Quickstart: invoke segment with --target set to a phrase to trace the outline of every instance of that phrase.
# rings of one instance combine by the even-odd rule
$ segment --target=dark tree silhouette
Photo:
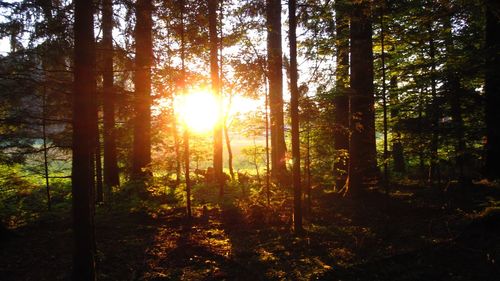
[[[220,90],[220,86],[218,58],[218,52],[217,19],[217,8],[218,0],[208,0],[208,13],[209,25],[210,47],[210,69],[212,86],[212,90],[217,99],[217,103],[219,106],[219,116],[214,128],[214,140],[213,163],[216,182],[218,183],[220,190],[220,195],[222,195],[224,182],[223,173],[223,147],[222,114],[220,114],[222,110],[222,98]]]
[[[119,186],[119,174],[117,162],[116,142],[115,123],[115,101],[116,97],[114,87],[113,62],[113,38],[112,34],[113,26],[113,5],[112,0],[103,0],[102,5],[102,21],[103,37],[102,41],[103,49],[103,114],[104,130],[103,134],[104,144],[104,183],[107,189],[108,196],[110,194],[111,186]]]
[[[269,84],[270,127],[271,131],[271,152],[272,174],[280,183],[284,183],[286,171],[286,161],[285,157],[286,149],[284,133],[283,97],[282,64],[281,22],[281,0],[266,0],[267,35],[267,54],[268,58],[267,65],[267,72]]]
[[[134,119],[134,135],[132,167],[133,178],[140,178],[146,176],[144,169],[151,163],[151,70],[153,58],[152,43],[152,13],[153,5],[151,0],[138,0],[136,4],[136,20],[135,35],[136,43],[135,74],[134,84],[135,82],[135,93],[134,108],[135,112]]]
[[[373,65],[373,49],[370,5],[370,1],[364,0],[352,3],[350,35],[351,43],[351,71],[350,84],[353,91],[350,97],[350,120],[349,163],[349,184],[348,188],[349,192],[356,194],[360,191],[367,180],[374,176],[376,168],[375,129],[374,106]]]
[[[294,229],[296,233],[302,233],[302,210],[301,203],[302,199],[301,180],[300,157],[299,108],[299,92],[297,82],[298,78],[297,59],[297,46],[296,29],[297,25],[296,10],[296,0],[289,0],[289,29],[290,51],[290,84],[291,96],[290,107],[291,115],[292,137],[293,178],[294,202],[293,222],[294,220]]]
[[[500,176],[499,170],[500,164],[500,79],[500,39],[498,35],[500,31],[500,2],[493,0],[488,0],[486,3],[486,74],[485,84],[486,104],[486,134],[487,138],[486,151],[486,161],[485,172],[487,177],[491,179],[498,179]]]
[[[335,1],[336,46],[337,48],[336,63],[336,91],[334,99],[334,125],[335,129],[334,140],[334,147],[339,157],[335,164],[336,184],[337,188],[342,188],[345,184],[348,167],[348,158],[345,157],[349,147],[349,99],[347,91],[347,87],[349,82],[349,17],[347,13],[347,3],[344,1]]]
[[[92,123],[94,106],[96,98],[95,62],[95,51],[92,1],[75,0],[75,17],[74,30],[75,38],[74,61],[74,89],[73,112],[73,138],[72,189],[73,211],[73,223],[75,247],[73,261],[73,280],[95,280],[94,237],[94,228],[91,204],[91,191],[93,187],[93,179],[92,164],[95,145],[95,130]]]

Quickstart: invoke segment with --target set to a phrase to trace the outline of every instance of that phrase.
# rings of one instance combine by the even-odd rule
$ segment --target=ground
[[[443,193],[440,189],[407,184],[393,186],[390,195],[374,190],[358,198],[343,197],[320,188],[313,190],[313,207],[305,219],[306,230],[302,236],[295,236],[290,229],[290,200],[273,200],[272,207],[246,200],[242,192],[229,190],[226,200],[212,203],[206,198],[197,201],[192,219],[186,219],[183,207],[168,208],[160,212],[101,206],[97,209],[96,222],[98,280],[496,280],[500,273],[500,233],[496,206],[500,197],[499,188],[485,185],[475,185],[464,190],[448,190]],[[1,240],[0,280],[68,280],[71,268],[71,222],[68,215],[56,216],[52,214],[15,230]],[[195,195],[205,193],[202,187]]]

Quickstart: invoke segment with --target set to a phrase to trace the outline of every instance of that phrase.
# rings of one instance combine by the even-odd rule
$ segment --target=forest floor
[[[96,225],[98,280],[496,280],[500,274],[500,220],[499,211],[500,189],[491,185],[475,185],[459,191],[450,190],[444,193],[435,188],[412,185],[393,185],[390,195],[374,190],[359,198],[349,198],[317,188],[314,192],[312,209],[304,220],[305,234],[297,238],[290,230],[290,200],[275,200],[271,208],[245,200],[243,196],[230,196],[221,202],[211,202],[205,197],[195,205],[192,219],[186,219],[182,208],[171,208],[162,212],[131,211],[124,208],[109,208],[102,206],[97,210]],[[0,240],[0,280],[66,280],[70,278],[72,244],[71,221],[68,214],[44,216],[34,222],[13,230],[13,234]],[[206,190],[200,189],[193,195],[204,194]]]

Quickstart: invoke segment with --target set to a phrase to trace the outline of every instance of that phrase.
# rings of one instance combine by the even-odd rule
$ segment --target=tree
[[[220,83],[218,59],[218,50],[217,27],[217,0],[208,0],[209,31],[210,39],[210,68],[212,87],[212,92],[216,97],[219,108],[218,120],[215,125],[214,132],[214,151],[213,162],[216,181],[218,183],[220,190],[220,195],[223,195],[224,178],[223,175],[223,129],[223,117],[221,113],[222,109],[222,98],[220,90]]]
[[[286,171],[286,149],[284,133],[283,99],[282,90],[283,86],[282,75],[282,54],[281,31],[281,0],[266,0],[267,38],[267,72],[269,84],[270,127],[271,131],[271,153],[272,173],[274,178],[281,184],[285,183]]]
[[[148,166],[151,161],[151,71],[153,54],[152,45],[152,11],[153,7],[152,0],[138,0],[136,4],[136,18],[135,37],[136,41],[135,76],[134,82],[135,86],[134,107],[134,134],[132,168],[132,172],[134,179],[143,178],[146,174],[144,170]]]
[[[75,249],[73,259],[73,280],[95,280],[94,235],[94,227],[91,209],[91,194],[93,175],[91,168],[95,146],[95,131],[91,123],[93,112],[93,107],[96,97],[95,62],[95,52],[92,2],[75,0],[75,17],[74,30],[75,38],[74,61],[74,83],[73,128],[72,192],[73,208],[73,222]]]
[[[485,84],[486,106],[486,136],[487,140],[486,147],[486,153],[485,174],[488,179],[496,179],[500,178],[500,174],[497,169],[500,165],[500,101],[500,39],[498,35],[500,31],[500,5],[499,1],[489,0],[486,3],[486,56],[486,71]]]
[[[349,81],[349,18],[347,12],[347,6],[345,1],[335,1],[336,45],[337,50],[336,57],[336,91],[334,99],[334,128],[335,132],[334,137],[334,146],[336,154],[336,160],[334,163],[335,167],[336,183],[337,188],[342,188],[346,181],[346,175],[348,168],[348,161],[347,152],[349,148],[349,100],[347,88]]]
[[[297,234],[303,232],[302,225],[302,209],[301,202],[302,198],[301,183],[300,155],[299,110],[299,92],[297,82],[298,78],[297,59],[297,44],[296,29],[297,25],[296,12],[296,0],[289,0],[289,29],[290,51],[290,83],[291,99],[290,104],[292,132],[292,144],[293,174],[294,206],[293,216],[294,230]]]
[[[104,182],[109,196],[111,187],[119,185],[119,175],[117,161],[115,123],[115,104],[116,94],[114,88],[113,61],[113,37],[112,33],[113,27],[113,5],[112,0],[103,0],[102,5],[102,21],[103,37],[102,41],[103,55],[103,113],[104,130],[103,132],[104,146]]]
[[[355,194],[360,192],[367,180],[375,175],[376,165],[375,131],[373,69],[373,50],[371,16],[371,1],[365,0],[352,2],[352,9],[350,34],[351,44],[351,71],[350,84],[353,91],[350,97],[350,114],[349,126],[350,130],[349,151],[349,184],[348,191]]]

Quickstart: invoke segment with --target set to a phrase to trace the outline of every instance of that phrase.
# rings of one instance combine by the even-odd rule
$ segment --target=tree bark
[[[296,0],[289,0],[289,30],[290,52],[290,81],[291,99],[290,103],[292,134],[293,181],[294,199],[294,211],[293,213],[294,229],[296,233],[300,233],[303,231],[302,226],[302,200],[301,179],[300,156],[300,142],[299,107],[298,75],[297,62],[297,49],[296,28],[297,24],[296,13]]]
[[[350,84],[353,92],[350,97],[350,116],[349,125],[350,129],[349,154],[349,170],[348,191],[353,194],[357,194],[363,190],[368,180],[374,177],[376,172],[375,124],[374,111],[373,60],[373,50],[371,16],[371,1],[363,0],[352,4],[352,10],[350,34],[351,42],[351,71]]]
[[[96,195],[95,202],[98,203],[103,202],[104,196],[103,191],[103,172],[102,168],[101,149],[100,133],[98,121],[98,117],[97,119],[96,126],[96,134],[95,155],[95,159],[96,187]]]
[[[233,155],[232,151],[230,138],[228,129],[227,120],[228,117],[226,113],[226,115],[224,119],[224,133],[226,145],[228,153],[228,166],[231,178],[234,182],[235,178],[233,166]]]
[[[348,166],[348,158],[347,154],[349,146],[349,99],[346,88],[349,82],[349,18],[347,14],[345,1],[337,1],[335,5],[336,39],[337,54],[336,55],[336,91],[334,99],[334,146],[337,158],[334,164],[334,172],[336,180],[336,187],[339,189],[345,185]]]
[[[385,3],[386,2],[382,1],[380,11],[380,21],[381,29],[380,33],[381,41],[381,53],[382,75],[382,93],[383,121],[383,161],[384,173],[383,184],[385,189],[388,194],[389,191],[389,170],[388,166],[389,162],[388,141],[388,127],[387,104],[386,79],[386,74],[385,51],[385,37],[384,14],[384,7]]]
[[[116,142],[115,123],[115,105],[116,97],[114,89],[113,60],[113,39],[112,35],[113,25],[113,7],[112,0],[103,0],[102,22],[103,36],[102,42],[103,44],[103,120],[104,130],[103,134],[104,148],[104,183],[106,190],[107,196],[110,196],[112,187],[115,186],[119,186],[119,174],[117,162]]]
[[[222,98],[220,90],[220,86],[218,58],[217,12],[217,0],[208,0],[208,10],[210,45],[210,68],[212,87],[212,92],[216,98],[219,109],[217,121],[214,128],[214,143],[213,162],[215,179],[220,188],[219,192],[222,197],[224,191],[223,160],[223,123],[221,111],[222,111]]]
[[[75,17],[74,30],[75,38],[74,61],[74,92],[73,107],[72,184],[74,247],[72,280],[95,280],[94,229],[93,216],[91,210],[91,191],[93,187],[93,174],[91,169],[95,145],[95,130],[91,122],[96,95],[95,64],[95,50],[92,1],[75,0]]]
[[[500,10],[500,3],[495,0],[488,0],[486,9],[486,61],[485,91],[486,99],[486,135],[487,139],[486,148],[485,176],[489,179],[500,179],[499,169],[500,165],[500,86],[500,39],[498,35],[500,32],[500,20],[499,16]]]
[[[50,212],[51,209],[51,198],[50,187],[49,172],[48,155],[46,121],[47,106],[46,103],[47,97],[46,84],[45,86],[46,81],[45,81],[43,86],[42,101],[42,132],[43,148],[44,170],[44,174],[46,189],[47,203],[47,207]]]
[[[458,175],[459,182],[463,183],[467,181],[465,173],[465,162],[466,147],[464,127],[462,112],[462,96],[464,91],[461,85],[460,78],[453,62],[455,55],[454,41],[452,29],[452,12],[451,14],[452,6],[447,7],[451,15],[444,20],[444,28],[446,32],[446,38],[445,40],[447,56],[446,67],[446,82],[445,84],[446,94],[449,100],[451,117],[453,122],[453,130],[455,139],[455,160],[458,170],[459,177]]]
[[[269,83],[270,122],[271,136],[271,152],[272,174],[273,178],[281,184],[285,184],[286,180],[286,148],[284,130],[283,97],[282,64],[281,22],[281,0],[266,0],[267,37],[267,54],[268,58],[267,65],[267,72]]]
[[[151,71],[153,54],[152,51],[152,8],[153,10],[152,0],[138,0],[136,4],[136,22],[135,36],[136,40],[135,77],[135,91],[134,108],[135,112],[134,121],[134,133],[132,175],[134,179],[139,179],[144,178],[147,174],[144,170],[151,163]]]
[[[432,97],[431,106],[431,112],[432,132],[430,148],[431,160],[430,158],[429,181],[432,185],[437,181],[439,184],[441,180],[440,177],[439,156],[438,152],[439,148],[439,133],[440,129],[439,127],[440,109],[438,101],[437,92],[436,62],[436,49],[432,27],[429,27],[429,51],[431,62],[431,99]]]

